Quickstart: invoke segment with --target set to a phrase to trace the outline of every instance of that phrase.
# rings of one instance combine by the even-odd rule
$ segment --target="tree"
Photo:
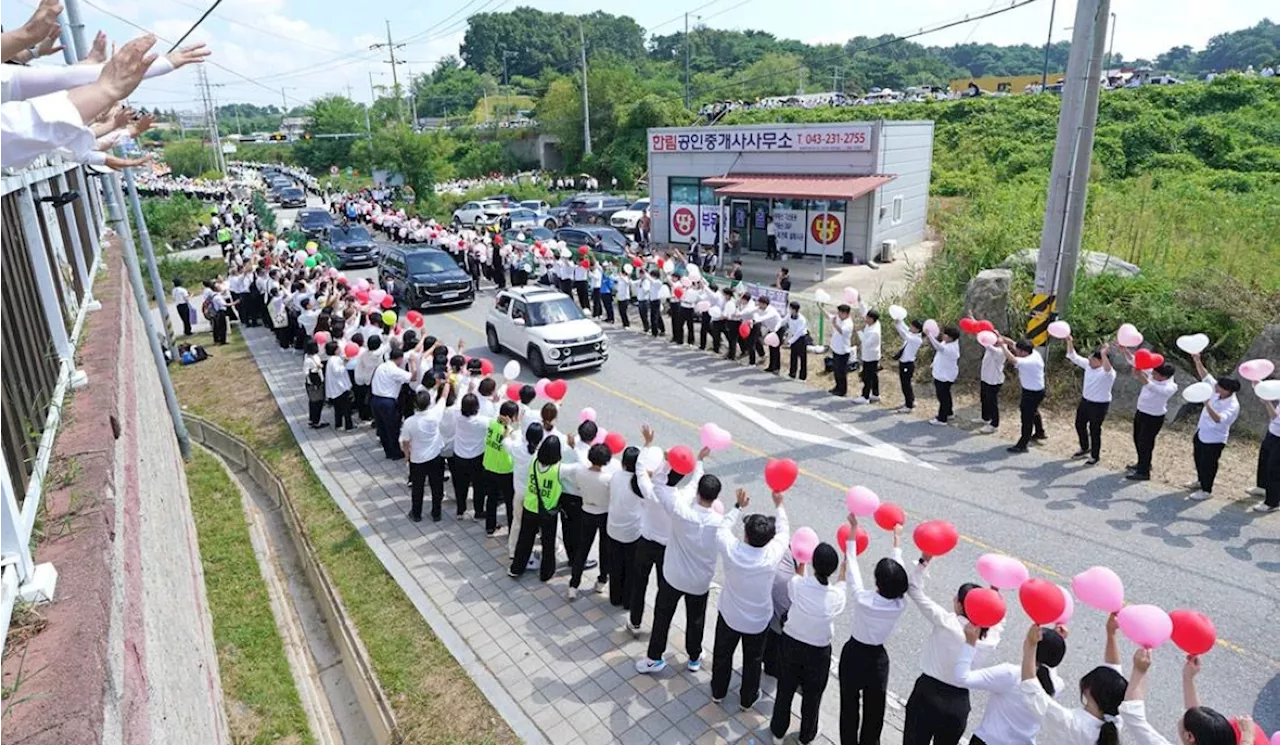
[[[293,157],[299,165],[316,172],[327,171],[330,166],[336,165],[340,167],[351,165],[351,147],[354,139],[315,138],[314,135],[364,133],[366,124],[364,108],[344,96],[333,95],[314,100],[307,109],[305,115],[313,119],[308,131],[314,136],[309,140],[299,140],[293,144]]]
[[[184,140],[166,145],[163,152],[165,161],[174,175],[183,176],[194,178],[213,168],[216,162],[216,157],[212,151],[206,148],[202,142],[197,140]]]
[[[1183,45],[1172,48],[1157,57],[1156,64],[1159,69],[1166,71],[1193,72],[1195,68],[1197,55],[1189,45]]]
[[[479,13],[471,16],[460,50],[461,58],[469,69],[501,79],[503,72],[503,51],[507,52],[506,68],[508,74],[536,78],[548,69],[566,73],[579,64],[580,54],[578,17],[560,13],[549,13],[529,7],[521,7],[509,13]],[[635,62],[645,57],[644,29],[631,18],[598,11],[580,18],[589,56],[607,52]]]
[[[406,184],[418,195],[431,194],[433,183],[450,177],[452,172],[449,162],[455,146],[453,139],[446,134],[435,132],[416,133],[405,125],[395,125],[375,132],[373,137],[371,159],[376,168],[385,169],[403,176]],[[366,145],[360,150],[368,150]]]

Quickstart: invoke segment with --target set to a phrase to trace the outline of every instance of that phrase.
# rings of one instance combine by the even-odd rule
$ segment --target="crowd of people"
[[[202,62],[210,53],[203,44],[184,46],[162,56],[152,52],[156,39],[150,33],[129,41],[108,57],[108,38],[99,32],[87,53],[75,65],[34,65],[35,60],[64,51],[60,44],[62,4],[57,0],[41,0],[33,15],[18,28],[2,32],[0,97],[2,147],[0,151],[0,166],[21,169],[44,156],[57,155],[65,161],[115,169],[144,165],[148,158],[121,157],[111,150],[122,149],[152,126],[153,117],[139,114],[123,103],[144,79],[165,75],[188,64]]]
[[[636,447],[606,433],[607,412],[582,411],[574,424],[564,423],[563,390],[519,383],[511,362],[500,376],[486,360],[466,356],[467,342],[438,339],[415,310],[399,317],[384,290],[319,265],[312,253],[248,226],[233,201],[219,215],[242,228],[228,253],[228,284],[209,287],[215,314],[238,312],[242,324],[271,327],[280,347],[300,352],[311,427],[326,429],[325,406],[333,408],[333,429],[348,432],[370,423],[387,460],[407,461],[407,519],[441,521],[450,496],[456,519],[481,521],[488,536],[505,538],[512,580],[535,570],[543,583],[568,564],[568,602],[589,590],[608,598],[631,634],[642,634],[649,583],[658,584],[646,652],[634,665],[639,675],[664,670],[671,622],[684,601],[686,668],[701,671],[711,580],[721,571],[709,695],[720,704],[729,693],[734,654],[740,647],[743,660],[739,704],[745,711],[758,701],[762,674],[778,680],[770,728],[776,742],[792,731],[792,700],[800,694],[799,743],[813,741],[835,644],[834,621],[848,615],[852,632],[839,651],[840,742],[874,745],[883,729],[889,661],[885,645],[909,605],[915,606],[932,628],[920,655],[920,672],[907,704],[904,743],[954,745],[970,727],[970,691],[989,692],[984,714],[969,739],[987,745],[1024,745],[1031,742],[1116,745],[1123,730],[1139,745],[1165,743],[1146,717],[1143,701],[1152,653],[1139,650],[1127,678],[1121,670],[1114,615],[1109,623],[1103,663],[1068,687],[1057,670],[1066,656],[1066,629],[1034,624],[1025,635],[1021,664],[983,665],[1004,636],[1005,622],[979,628],[966,615],[966,596],[980,587],[968,582],[941,603],[925,592],[932,555],[907,563],[895,537],[893,554],[876,562],[869,582],[862,576],[852,515],[847,545],[819,544],[805,560],[797,560],[783,492],[769,491],[773,515],[750,510],[752,495],[739,488],[725,511],[712,450],[662,449],[648,426]],[[502,245],[493,238],[422,221],[426,243],[455,251],[464,266],[481,265],[493,281],[540,282],[562,289],[601,321],[627,327],[633,305],[642,330],[670,341],[766,362],[766,370],[780,373],[782,347],[790,350],[790,375],[804,378],[814,332],[795,302],[782,309],[741,281],[740,266],[723,279],[703,274],[697,258],[677,252],[605,258],[553,244]],[[863,406],[879,400],[881,313],[850,296],[827,315],[834,394],[847,395],[849,359],[857,353]],[[997,336],[984,345],[982,416],[991,430],[999,426],[999,391],[1006,367],[1013,366],[1022,390],[1022,435],[1015,452],[1044,436],[1037,409],[1044,396],[1044,358],[1028,343]],[[964,319],[966,330],[908,319],[892,308],[892,325],[902,344],[896,358],[907,410],[911,410],[915,355],[929,343],[939,408],[934,423],[948,424],[961,340],[980,320]],[[1068,359],[1085,371],[1078,421],[1081,457],[1095,462],[1115,370],[1109,345],[1081,356],[1068,336]],[[1238,411],[1239,382],[1204,370],[1196,357],[1198,373],[1217,387],[1196,429],[1198,496],[1211,491],[1216,458]],[[1149,478],[1151,448],[1168,400],[1177,390],[1171,367],[1137,373],[1145,384],[1133,430],[1138,459],[1129,478]],[[1188,706],[1177,722],[1184,745],[1232,745],[1237,741],[1227,717],[1198,703],[1194,682],[1201,660],[1191,655],[1182,673]],[[352,194],[334,204],[377,226],[391,211]],[[1259,466],[1270,504],[1277,500],[1275,450]],[[1067,687],[1080,691],[1080,707],[1059,701]],[[1273,414],[1271,448],[1280,436],[1280,419]]]

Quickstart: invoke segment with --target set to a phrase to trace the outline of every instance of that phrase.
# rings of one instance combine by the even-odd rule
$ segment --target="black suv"
[[[308,238],[323,237],[334,225],[332,215],[326,210],[318,208],[301,209],[297,214],[295,222],[296,227],[305,233]]]
[[[457,305],[470,305],[475,299],[475,289],[471,278],[448,253],[435,248],[388,245],[382,251],[378,266],[378,279],[381,287],[388,288],[399,305],[411,309],[417,309]]]
[[[565,216],[572,224],[581,225],[597,224],[608,225],[613,213],[627,209],[630,205],[630,201],[626,198],[607,195],[590,195],[576,197],[566,205]]]
[[[306,207],[307,199],[305,192],[301,188],[294,186],[282,188],[279,192],[279,203],[282,208],[302,208]]]
[[[374,266],[378,263],[379,253],[378,247],[367,229],[355,222],[331,227],[329,234],[330,247],[334,253],[337,268],[342,269],[359,266]]]
[[[575,226],[562,228],[555,232],[555,239],[564,242],[572,251],[576,251],[578,246],[587,245],[591,250],[618,256],[624,255],[630,246],[630,242],[624,235],[614,228],[605,226]]]

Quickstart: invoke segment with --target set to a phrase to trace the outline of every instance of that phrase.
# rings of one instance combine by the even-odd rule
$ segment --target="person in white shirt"
[[[345,432],[353,429],[352,412],[353,399],[351,378],[346,369],[346,362],[339,353],[339,341],[331,340],[326,343],[325,352],[328,358],[325,364],[325,395],[334,412],[334,429],[343,428]]]
[[[635,282],[637,307],[643,333],[650,333],[650,303],[649,298],[652,279],[641,267],[635,270],[641,275]]]
[[[683,598],[686,614],[686,651],[688,655],[687,670],[694,672],[701,670],[701,651],[710,586],[717,563],[717,533],[724,517],[712,509],[722,489],[719,477],[707,473],[679,489],[666,485],[669,466],[664,464],[655,474],[659,481],[652,485],[653,493],[670,518],[671,532],[662,570],[665,582],[660,583],[646,658],[636,661],[636,671],[645,674],[665,669],[664,655],[670,628],[678,604]],[[636,474],[642,483],[651,477],[642,469]],[[699,455],[699,462],[710,452],[705,447]]]
[[[522,420],[521,431],[511,431],[504,444],[508,452],[512,457],[513,466],[512,477],[514,493],[517,500],[522,499],[522,492],[527,489],[531,463],[543,438],[544,431],[540,421],[532,421],[526,424]],[[521,528],[524,511],[522,502],[514,505],[514,514],[508,537],[508,559],[514,559],[516,547]],[[529,566],[540,564],[540,557],[536,562],[531,560]]]
[[[602,268],[598,262],[592,262],[591,267],[587,273],[587,277],[591,300],[591,317],[598,320],[603,314],[602,292],[603,276],[603,272]]]
[[[591,309],[590,300],[590,290],[588,276],[588,267],[583,264],[590,264],[589,259],[583,258],[580,262],[573,264],[570,268],[570,275],[572,279],[572,286],[576,293],[579,304],[583,311],[588,313]]]
[[[1256,726],[1248,716],[1237,717],[1235,724],[1240,733],[1238,739],[1232,723],[1227,717],[1212,708],[1201,705],[1194,681],[1201,664],[1199,655],[1188,655],[1184,664],[1182,677],[1184,710],[1178,718],[1177,726],[1178,742],[1190,745],[1240,745],[1265,745],[1255,740]],[[1152,650],[1140,649],[1135,652],[1124,701],[1119,708],[1119,716],[1127,737],[1136,745],[1172,745],[1169,741],[1147,721],[1145,702],[1147,676],[1152,660]]]
[[[480,414],[480,397],[475,393],[463,391],[453,407],[454,435],[454,453],[449,463],[454,488],[458,520],[466,519],[467,494],[472,493],[473,519],[478,521],[486,518],[486,491],[481,461],[484,454],[486,437],[492,417]]]
[[[1146,371],[1133,368],[1131,373],[1143,384],[1137,400],[1133,423],[1133,440],[1137,458],[1136,462],[1127,468],[1126,480],[1145,481],[1150,479],[1151,464],[1156,439],[1163,426],[1168,409],[1168,401],[1177,391],[1178,387],[1174,379],[1175,369],[1172,364],[1164,363],[1152,370]],[[1133,355],[1126,347],[1119,347],[1132,365]]]
[[[582,499],[582,513],[579,520],[579,538],[575,555],[571,556],[571,577],[567,596],[570,601],[577,599],[588,556],[598,533],[600,538],[599,557],[599,574],[593,591],[602,595],[609,586],[609,575],[613,571],[615,551],[607,531],[608,513],[611,498],[610,489],[612,455],[607,445],[598,443],[589,446],[586,460],[561,466],[561,479],[574,485],[573,492]],[[574,436],[569,434],[570,446],[575,447]]]
[[[1041,628],[1033,623],[1024,639],[1022,655],[1020,692],[1036,713],[1041,725],[1035,741],[1040,745],[1119,745],[1121,725],[1120,708],[1124,701],[1128,684],[1117,664],[1108,663],[1095,668],[1080,679],[1078,689],[1082,707],[1069,709],[1056,701],[1047,693],[1037,675],[1037,651],[1041,635]],[[1111,634],[1111,619],[1108,629],[1109,639]]]
[[[842,743],[878,744],[883,730],[890,662],[885,645],[906,607],[906,594],[909,582],[900,546],[901,525],[895,528],[893,554],[878,561],[874,569],[875,588],[864,587],[858,564],[855,535],[858,527],[857,517],[849,515],[851,537],[844,548],[847,565],[846,603],[851,619],[851,633],[842,650],[839,662],[840,710],[840,739]]]
[[[366,338],[365,347],[357,357],[354,372],[354,381],[353,390],[357,412],[363,421],[374,421],[371,405],[371,385],[372,377],[377,367],[382,361],[382,338],[374,333]]]
[[[1274,402],[1259,398],[1270,417],[1268,428],[1260,447],[1256,472],[1255,486],[1248,489],[1247,493],[1252,496],[1259,496],[1264,498],[1263,502],[1253,507],[1254,511],[1268,513],[1280,510],[1280,412]]]
[[[390,460],[398,460],[404,458],[404,453],[399,444],[402,420],[397,406],[397,402],[402,386],[410,381],[416,371],[403,368],[404,350],[393,344],[388,359],[376,367],[370,381],[371,404],[376,430],[386,458]]]
[[[329,423],[321,421],[325,400],[325,364],[320,355],[319,345],[313,340],[308,340],[305,347],[304,370],[305,385],[309,407],[309,424],[314,430],[327,427]]]
[[[837,312],[829,317],[832,326],[830,347],[832,354],[834,385],[829,393],[842,397],[847,395],[847,382],[849,358],[852,352],[852,337],[854,329],[854,324],[850,317],[851,307],[846,304],[841,304],[837,306]]]
[[[1199,354],[1193,354],[1192,358],[1198,374],[1203,381],[1214,387],[1214,394],[1204,403],[1193,440],[1193,453],[1197,478],[1185,487],[1193,490],[1190,498],[1199,501],[1211,498],[1221,456],[1227,442],[1231,427],[1240,414],[1240,407],[1236,395],[1241,387],[1240,381],[1232,377],[1216,378],[1205,369]]]
[[[777,518],[758,514],[749,515],[743,521],[743,541],[734,536],[733,527],[749,500],[745,489],[737,489],[735,508],[724,517],[719,528],[717,538],[724,576],[723,589],[718,600],[718,615],[713,652],[711,688],[713,702],[722,703],[730,686],[734,653],[741,642],[743,661],[740,708],[746,710],[755,704],[759,694],[766,635],[773,614],[772,581],[779,561],[788,550],[790,531],[782,493],[773,492],[772,496]]]
[[[895,321],[894,328],[904,344],[895,357],[898,362],[898,370],[900,385],[903,393],[904,403],[895,413],[908,413],[914,410],[915,398],[913,380],[918,352],[924,341],[921,322],[917,319],[912,319],[909,326],[904,320]]]
[[[945,609],[925,594],[924,585],[931,556],[923,555],[909,574],[908,595],[930,624],[930,633],[921,651],[920,664],[921,671],[906,705],[902,745],[956,745],[965,730],[970,710],[969,691],[954,678],[956,662],[965,646],[964,627],[968,621],[964,613],[964,598],[979,586],[970,582],[961,585],[953,599],[952,610]],[[1003,629],[1003,622],[984,631],[976,646],[977,657],[984,657],[999,644]]]
[[[971,667],[982,629],[969,622],[964,630],[966,644],[956,662],[955,679],[961,686],[973,691],[986,691],[988,696],[982,719],[970,738],[971,745],[1028,745],[1034,742],[1040,727],[1040,718],[1020,689],[1022,678],[1020,664],[1000,663],[975,670]],[[1055,670],[1067,652],[1061,630],[1050,628],[1041,628],[1035,655],[1037,681],[1047,694],[1056,698],[1063,692],[1064,682]]]
[[[999,397],[1005,378],[1005,366],[1007,362],[1002,344],[996,343],[984,348],[980,368],[980,419],[974,422],[983,424],[979,431],[983,434],[990,434],[996,432],[1000,424]]]
[[[685,287],[681,297],[678,302],[678,314],[676,322],[676,344],[685,344],[692,346],[695,342],[694,322],[695,316],[695,307],[701,298],[702,288],[701,280],[691,282]]]
[[[881,329],[878,311],[868,308],[865,312],[863,326],[857,332],[859,339],[859,347],[861,366],[860,375],[863,386],[861,395],[851,401],[855,404],[875,403],[879,401],[879,368],[881,356]]]
[[[780,745],[790,726],[792,702],[797,690],[802,689],[801,722],[797,742],[811,743],[817,736],[822,697],[829,679],[834,620],[843,612],[846,604],[844,572],[848,565],[842,566],[836,548],[821,542],[815,549],[812,559],[813,574],[806,575],[806,563],[796,562],[796,576],[790,580],[789,593],[792,603],[783,626],[783,645],[780,674],[770,725],[774,743]],[[839,567],[842,575],[833,582],[832,577]]]
[[[960,350],[960,331],[951,325],[940,330],[937,338],[927,335],[925,337],[934,350],[934,357],[931,366],[931,372],[934,382],[935,395],[938,401],[938,414],[928,423],[938,426],[947,426],[950,418],[954,415],[952,388],[958,377]]]
[[[629,308],[633,293],[633,284],[628,272],[624,271],[614,275],[614,297],[616,301],[617,311],[621,327],[625,329],[630,328]],[[628,264],[626,268],[632,268]]]
[[[792,300],[789,304],[789,315],[785,322],[785,336],[784,343],[789,351],[789,377],[803,381],[807,379],[807,357],[810,338],[807,320],[800,312],[800,303]]]
[[[306,338],[313,338],[315,333],[316,326],[320,315],[319,311],[315,309],[315,303],[313,299],[308,297],[303,297],[300,301],[301,312],[299,313],[298,322],[301,327]]]
[[[1021,389],[1020,404],[1020,437],[1016,444],[1006,449],[1012,453],[1027,453],[1029,443],[1033,440],[1041,441],[1047,439],[1039,409],[1045,397],[1045,367],[1043,358],[1029,340],[1021,340],[1015,343],[1012,339],[1002,337],[1006,359],[1015,365]]]
[[[636,549],[641,536],[641,512],[643,505],[637,493],[632,490],[632,482],[636,477],[637,464],[640,453],[640,449],[630,445],[623,452],[620,459],[621,467],[613,470],[609,479],[609,501],[606,531],[614,549],[614,560],[609,575],[609,599],[612,606],[630,610],[632,578],[634,573]]]
[[[1066,337],[1067,359],[1084,371],[1082,395],[1076,411],[1075,426],[1080,446],[1073,458],[1087,458],[1086,465],[1096,465],[1100,458],[1102,425],[1106,417],[1112,397],[1112,390],[1117,374],[1109,358],[1109,344],[1104,344],[1087,359],[1076,353],[1073,336]]]
[[[778,334],[782,329],[784,321],[782,314],[771,304],[766,296],[762,294],[757,299],[757,310],[754,321],[758,330],[755,335],[759,344],[763,344],[764,338],[771,334]],[[767,346],[768,361],[764,372],[780,373],[781,361],[781,337],[777,346]]]
[[[722,311],[722,329],[726,344],[726,354],[725,359],[730,360],[736,359],[739,346],[742,342],[740,334],[741,310],[741,303],[731,287],[724,287],[723,294],[725,299]]]
[[[190,303],[190,294],[183,284],[181,278],[175,277],[173,283],[172,298],[183,327],[183,336],[190,336],[192,332],[192,309]]]
[[[415,396],[416,413],[405,421],[401,431],[401,447],[408,455],[411,505],[408,516],[414,523],[422,520],[425,486],[429,481],[431,490],[431,520],[439,523],[444,492],[444,478],[445,462],[442,456],[443,443],[440,431],[440,424],[444,416],[447,396],[444,389],[446,382],[440,378],[434,391],[425,389],[418,391]]]
[[[648,296],[649,304],[649,331],[654,338],[658,337],[665,333],[665,323],[662,317],[662,302],[665,296],[669,296],[669,289],[663,281],[659,269],[651,271]]]

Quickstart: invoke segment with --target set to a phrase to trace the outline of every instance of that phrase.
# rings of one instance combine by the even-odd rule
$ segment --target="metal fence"
[[[25,170],[3,173],[2,216],[0,220],[0,251],[4,262],[0,271],[0,364],[4,365],[0,395],[0,440],[3,450],[2,548],[2,604],[0,608],[0,630],[6,631],[16,600],[38,592],[52,567],[36,568],[31,555],[31,542],[65,395],[75,379],[75,352],[87,311],[94,307],[92,288],[101,253],[100,236],[104,224],[97,177],[88,177],[81,165],[41,160]]]

